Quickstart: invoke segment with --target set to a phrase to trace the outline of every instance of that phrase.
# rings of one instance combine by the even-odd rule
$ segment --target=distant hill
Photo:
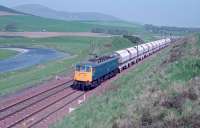
[[[50,32],[88,32],[103,33],[112,34],[117,35],[115,34],[129,33],[134,34],[143,33],[144,29],[142,25],[134,23],[132,23],[120,20],[111,16],[95,13],[70,13],[60,12],[49,9],[42,6],[38,5],[33,5],[35,6],[35,11],[42,14],[47,16],[36,16],[32,13],[28,12],[25,12],[19,13],[23,10],[15,11],[15,9],[11,9],[1,6],[0,9],[0,31],[19,32],[43,32],[41,31]],[[29,6],[23,7],[21,6],[21,8],[27,9],[31,9],[27,7]],[[47,14],[51,16],[50,18],[49,18]],[[53,16],[54,14],[54,18],[52,18],[52,14]],[[37,9],[36,10],[36,6],[39,8]],[[66,16],[63,15],[68,15],[68,17]],[[74,17],[71,16],[74,15]],[[65,18],[64,20],[62,19]]]
[[[137,34],[143,32],[144,32],[143,26],[141,25],[134,24],[120,21],[94,21],[69,21],[59,20],[44,18],[36,16],[28,15],[12,15],[10,16],[0,16],[0,31],[5,31],[24,32],[43,32],[41,31],[50,32],[92,32],[92,30],[97,29],[102,29],[106,31],[110,30],[113,31],[117,30],[116,31],[122,32],[124,31]]]
[[[8,8],[4,6],[0,5],[0,11],[3,12],[11,13],[22,14],[21,12],[16,11],[13,9]]]
[[[35,4],[25,4],[27,5],[22,5],[14,7],[12,8],[14,9],[21,12],[31,14],[36,16],[40,16],[40,17],[56,19],[61,20],[74,21],[72,20],[87,21],[112,21],[121,20],[117,18],[109,15],[99,13],[91,12],[67,12],[57,11],[41,5]]]

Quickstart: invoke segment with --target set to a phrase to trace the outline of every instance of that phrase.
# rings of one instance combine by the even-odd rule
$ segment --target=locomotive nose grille
[[[75,78],[73,78],[77,81],[90,82],[92,82],[92,73],[90,72],[75,72]]]

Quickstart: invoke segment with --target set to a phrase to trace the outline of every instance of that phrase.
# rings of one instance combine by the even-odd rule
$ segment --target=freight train
[[[93,59],[88,60],[87,62],[83,62],[79,64],[77,64],[75,68],[74,81],[72,87],[77,89],[86,90],[94,88],[98,86],[104,81],[113,77],[122,71],[128,68],[138,62],[160,50],[166,47],[170,44],[171,40],[170,38],[166,38],[166,39],[159,40],[152,42],[146,43],[136,46],[117,51],[116,51],[111,55],[107,56],[97,57]]]

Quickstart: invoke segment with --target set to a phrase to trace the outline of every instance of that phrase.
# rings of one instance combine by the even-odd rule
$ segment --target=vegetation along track
[[[72,90],[69,86],[69,84],[70,86],[72,81],[68,81],[64,83],[61,83],[60,85],[50,89],[42,92],[37,95],[33,96],[18,102],[15,101],[14,103],[9,106],[9,105],[0,110],[0,128],[20,127],[22,127],[22,125],[27,125],[23,122],[30,119],[31,118],[32,119],[38,115],[38,114],[43,113],[42,116],[38,116],[37,118],[34,118],[38,120],[36,120],[32,121],[32,123],[28,125],[32,125],[39,120],[48,114],[48,113],[53,111],[54,110],[59,110],[59,108],[55,108],[58,103],[63,101],[64,100],[71,100],[67,102],[64,103],[69,103],[76,99],[78,97],[83,95],[83,93],[75,90]],[[58,107],[60,107],[59,104]]]

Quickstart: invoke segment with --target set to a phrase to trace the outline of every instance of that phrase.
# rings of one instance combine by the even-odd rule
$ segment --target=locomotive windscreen
[[[83,72],[90,72],[91,71],[91,67],[84,65],[77,65],[76,67],[76,71]]]

